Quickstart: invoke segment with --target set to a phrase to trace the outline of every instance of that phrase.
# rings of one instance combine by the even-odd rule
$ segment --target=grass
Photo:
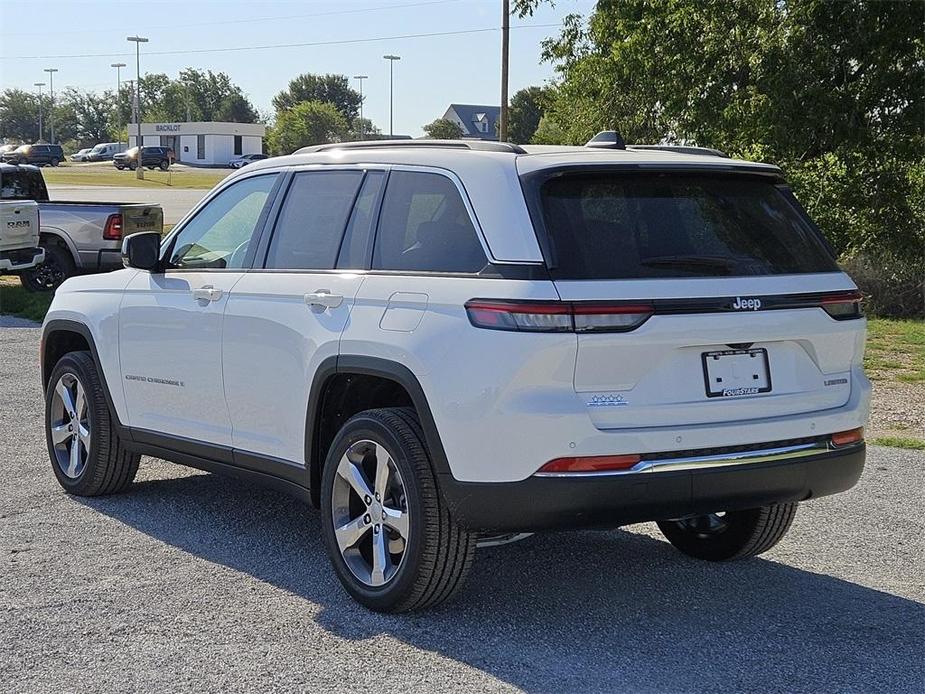
[[[925,450],[925,441],[911,437],[889,436],[872,438],[869,442],[874,445],[892,447],[913,450]]]
[[[21,285],[18,278],[9,276],[0,277],[0,314],[8,314],[40,322],[43,320],[54,294],[50,292],[35,293],[26,291]]]
[[[868,321],[869,332],[865,360],[865,366],[873,380],[912,383],[925,383],[925,320],[896,320],[875,318]]]
[[[42,171],[47,184],[66,185],[104,186],[187,189],[210,189],[230,173],[227,169],[192,169],[186,168],[172,169],[167,172],[144,170],[144,180],[139,181],[135,176],[134,172],[127,170],[120,171],[111,166],[61,166],[56,168],[46,167]]]

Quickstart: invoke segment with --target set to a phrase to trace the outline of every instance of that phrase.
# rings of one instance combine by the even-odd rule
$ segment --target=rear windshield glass
[[[825,243],[790,194],[771,181],[755,177],[702,175],[593,173],[564,175],[547,181],[541,188],[542,213],[546,230],[553,276],[560,279],[603,279],[738,276],[830,272],[838,269]]]
[[[25,200],[48,201],[47,190],[40,172],[33,170],[24,169],[18,171],[0,172],[0,199],[7,200]]]

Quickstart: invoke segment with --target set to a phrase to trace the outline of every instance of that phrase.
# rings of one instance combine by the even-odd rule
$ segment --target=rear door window
[[[363,171],[305,172],[296,174],[289,189],[269,246],[265,267],[281,269],[334,269],[347,221],[363,177]]]
[[[549,247],[551,271],[555,279],[602,279],[712,277],[837,272],[837,264],[812,223],[775,182],[759,177],[700,174],[655,174],[585,173],[563,175],[546,181],[541,189],[542,216]]]
[[[484,268],[487,260],[467,209],[455,184],[447,176],[426,172],[393,171],[389,178],[381,211],[373,259],[373,269],[410,271],[475,273]]]
[[[8,173],[0,173],[0,199],[7,200],[24,200],[47,201],[48,197],[47,189],[41,174],[37,171],[19,170],[14,170]]]

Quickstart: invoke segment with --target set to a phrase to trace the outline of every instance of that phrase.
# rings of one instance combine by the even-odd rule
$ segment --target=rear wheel
[[[128,167],[131,171],[135,171],[137,167],[137,165],[135,162],[131,162]]]
[[[658,522],[658,527],[672,545],[682,552],[695,558],[711,561],[722,561],[746,558],[760,554],[770,549],[780,541],[789,529],[799,504],[789,503],[740,511],[720,512],[684,519]]]
[[[473,560],[477,537],[456,525],[440,495],[421,428],[413,410],[406,408],[389,408],[364,411],[351,418],[339,432],[329,452],[322,477],[322,526],[327,551],[340,581],[353,598],[370,609],[385,612],[402,612],[434,606],[452,596],[461,586]]]
[[[52,158],[50,161],[50,165],[53,167],[57,167],[59,165],[60,161],[56,158]]]
[[[40,265],[20,273],[20,281],[24,288],[32,292],[53,291],[67,279],[75,273],[75,266],[73,258],[67,249],[56,243],[50,243],[43,246],[45,250],[45,261]]]
[[[162,160],[159,165],[160,169],[163,171],[167,171],[169,167],[170,163],[166,160]]]
[[[102,382],[91,355],[86,351],[68,353],[59,360],[50,377],[46,394],[46,433],[47,445],[54,473],[62,487],[69,493],[85,496],[94,496],[120,492],[131,484],[137,471],[140,456],[127,450],[118,435],[105,399]]]

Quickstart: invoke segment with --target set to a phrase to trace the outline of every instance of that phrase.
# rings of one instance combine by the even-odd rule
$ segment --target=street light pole
[[[38,122],[39,126],[39,134],[38,141],[41,141],[43,138],[43,116],[42,93],[42,88],[46,84],[43,82],[38,82],[33,84],[38,88],[38,93],[39,97],[38,101],[39,111],[39,118]]]
[[[114,63],[110,66],[116,68],[117,72],[117,90],[116,97],[117,109],[121,101],[121,68],[126,67],[126,63]],[[121,123],[119,123],[120,129],[121,131]]]
[[[359,107],[360,115],[360,131],[359,133],[361,141],[363,139],[365,122],[363,120],[363,80],[369,77],[366,75],[355,75],[354,79],[358,80],[359,87],[360,103]]]
[[[140,81],[140,43],[146,43],[150,40],[136,35],[127,37],[127,41],[136,43],[136,92],[135,96],[137,104],[138,113],[136,119],[137,124],[136,139],[136,146],[139,148],[138,153],[138,160],[136,164],[136,178],[143,181],[144,175],[143,170],[141,122]]]
[[[394,62],[401,59],[400,56],[389,54],[382,57],[389,61],[390,67],[389,96],[390,100],[389,107],[389,130],[390,138],[394,136],[393,121],[393,70]]]
[[[509,30],[510,4],[509,0],[502,0],[502,53],[501,76],[501,97],[499,131],[499,141],[506,142],[508,138],[509,115],[508,104],[509,51]]]
[[[50,95],[51,101],[49,118],[51,135],[51,144],[55,144],[54,115],[54,99],[53,74],[59,70],[55,68],[47,68],[43,70],[50,74]]]

